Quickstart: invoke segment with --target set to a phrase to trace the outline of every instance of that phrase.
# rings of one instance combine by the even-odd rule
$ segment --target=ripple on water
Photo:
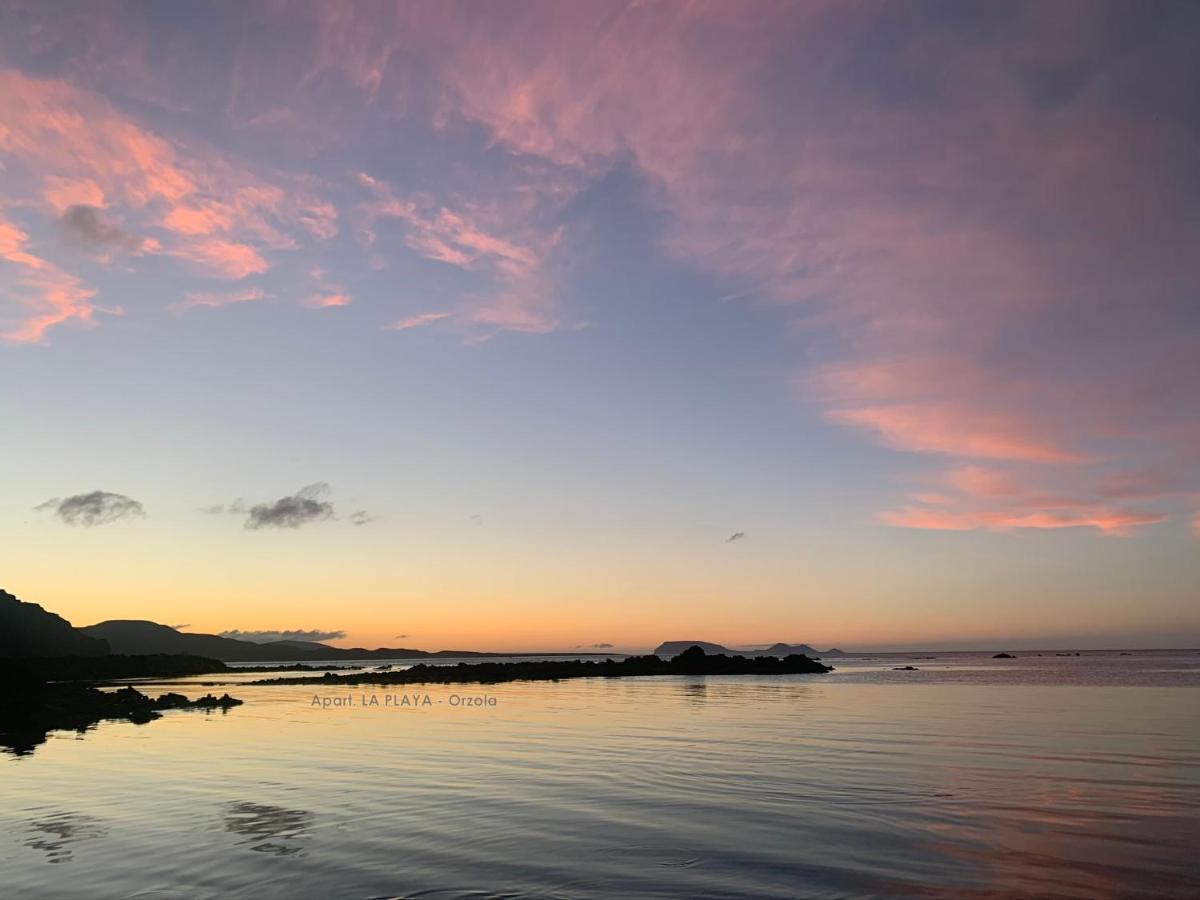
[[[303,853],[313,820],[312,814],[306,811],[244,801],[228,803],[225,815],[225,827],[227,831],[245,837],[240,843],[253,851],[279,856],[288,856]]]
[[[26,846],[45,853],[47,862],[51,864],[69,863],[72,859],[74,846],[80,842],[99,839],[105,836],[107,830],[100,822],[90,816],[64,811],[53,811],[42,815],[29,823]]]

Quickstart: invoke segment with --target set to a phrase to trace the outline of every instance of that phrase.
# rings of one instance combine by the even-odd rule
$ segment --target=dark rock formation
[[[735,652],[722,645],[710,642],[691,640],[689,641],[667,641],[660,644],[654,651],[655,656],[666,658],[671,658],[679,655],[693,647],[699,647],[705,654],[731,654]]]
[[[162,710],[177,709],[226,710],[243,703],[227,694],[219,698],[210,694],[192,701],[177,693],[166,693],[154,699],[130,687],[107,692],[80,683],[42,683],[28,682],[15,689],[9,684],[0,695],[0,746],[17,755],[26,755],[47,740],[51,731],[73,730],[83,734],[103,720],[121,720],[144,724],[160,717]]]
[[[1001,652],[993,655],[993,659],[1012,659],[1016,658],[1015,656],[1006,652]]]

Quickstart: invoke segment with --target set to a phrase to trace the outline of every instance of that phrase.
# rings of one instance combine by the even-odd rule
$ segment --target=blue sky
[[[1196,13],[1184,4],[650,4],[468,6],[364,4],[336,6],[143,4],[5,9],[0,50],[0,371],[0,414],[12,425],[0,522],[7,588],[81,622],[122,616],[188,623],[197,630],[337,629],[349,643],[530,648],[607,642],[638,648],[683,635],[735,643],[786,640],[858,646],[1192,644],[1200,637],[1198,350]]]

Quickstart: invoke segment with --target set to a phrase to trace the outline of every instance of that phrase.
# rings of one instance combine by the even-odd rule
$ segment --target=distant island
[[[794,654],[799,654],[815,658],[822,656],[838,657],[847,655],[842,651],[834,647],[827,651],[819,651],[806,644],[790,644],[782,642],[759,648],[732,649],[717,643],[693,640],[665,641],[653,651],[655,655],[666,658],[674,657],[692,647],[698,647],[707,654],[720,654],[753,653],[757,655],[783,657]]]

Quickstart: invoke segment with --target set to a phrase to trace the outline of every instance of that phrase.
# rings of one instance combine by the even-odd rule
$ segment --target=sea
[[[87,898],[307,898],[361,900],[392,898],[1029,898],[1200,897],[1200,651],[1064,651],[1016,652],[1013,660],[969,653],[873,654],[826,660],[837,667],[827,675],[632,678],[421,686],[251,685],[262,674],[236,673],[137,684],[145,692],[230,693],[246,703],[225,713],[171,712],[150,723],[105,722],[83,733],[57,732],[26,756],[0,755],[0,899]]]

